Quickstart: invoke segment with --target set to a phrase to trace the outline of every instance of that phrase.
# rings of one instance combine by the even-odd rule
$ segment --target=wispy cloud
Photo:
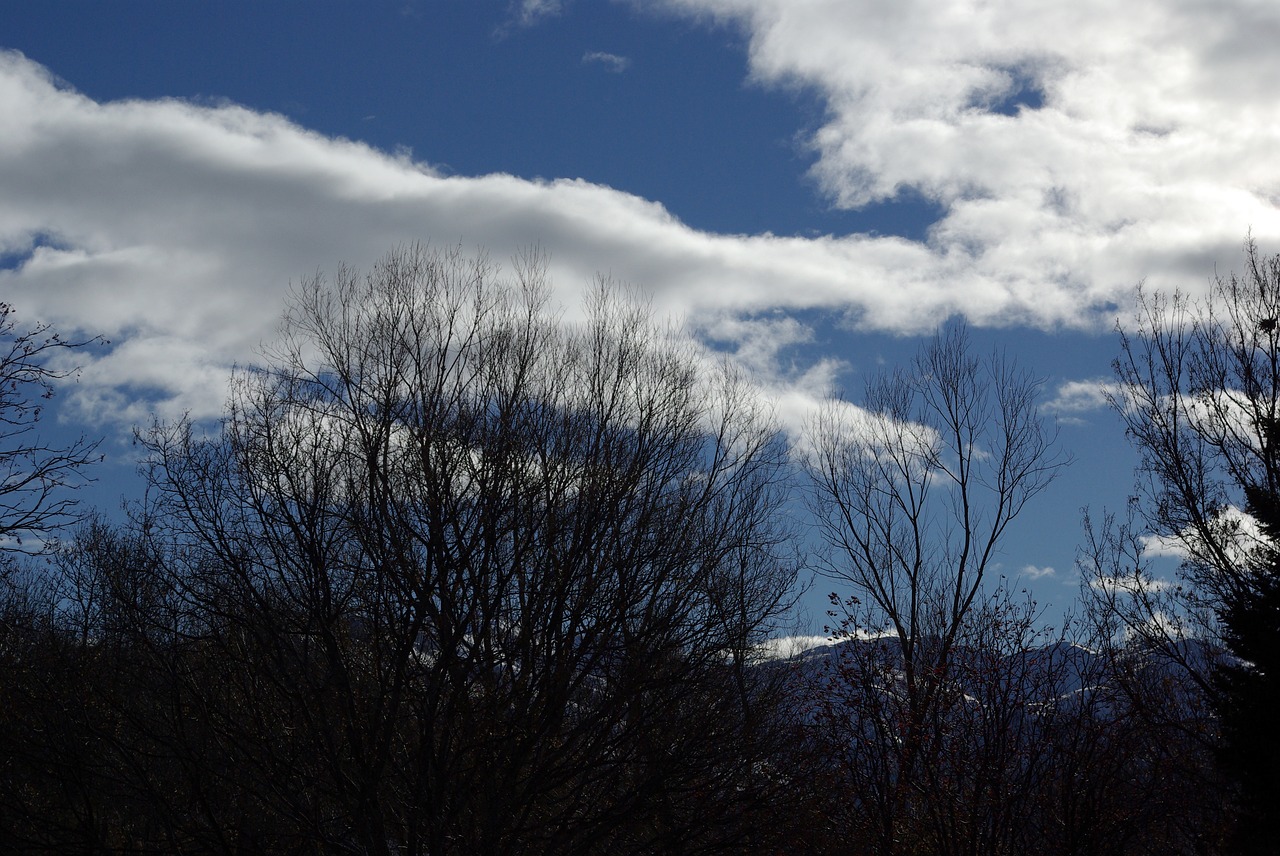
[[[563,13],[567,0],[518,0],[512,3],[510,14],[510,20],[512,24],[523,27],[532,26],[547,18],[555,17]]]
[[[1030,564],[1023,566],[1021,573],[1032,579],[1040,579],[1056,576],[1056,571],[1053,567],[1047,566],[1040,567]]]
[[[1175,589],[1176,583],[1168,579],[1145,574],[1135,574],[1088,578],[1088,584],[1091,588],[1109,595],[1118,595],[1122,596],[1141,595],[1150,596],[1160,592],[1165,592]]]
[[[1108,394],[1114,395],[1117,388],[1116,381],[1109,379],[1088,379],[1090,380],[1067,381],[1059,385],[1051,399],[1045,403],[1044,408],[1047,412],[1061,414],[1077,414],[1108,408]]]
[[[1100,378],[1084,380],[1067,381],[1060,384],[1043,406],[1044,413],[1055,415],[1059,421],[1065,424],[1082,425],[1089,423],[1084,415],[1106,410],[1110,407],[1109,399],[1123,402],[1124,398],[1120,393],[1119,385],[1113,380]]]
[[[583,64],[597,64],[602,66],[608,71],[615,73],[623,73],[631,64],[631,60],[627,57],[603,51],[589,51],[583,54],[582,60]]]

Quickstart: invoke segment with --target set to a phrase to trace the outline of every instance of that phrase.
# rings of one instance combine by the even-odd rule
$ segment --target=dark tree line
[[[147,488],[124,523],[79,514],[67,493],[96,452],[88,440],[60,450],[38,440],[36,400],[54,390],[48,350],[75,347],[42,328],[23,335],[3,309],[0,410],[11,430],[0,532],[39,556],[8,555],[0,591],[0,851],[20,853],[793,854],[1199,854],[1266,852],[1274,839],[1277,602],[1280,263],[1250,248],[1247,276],[1221,280],[1207,304],[1143,295],[1140,328],[1122,335],[1115,406],[1145,458],[1129,519],[1085,520],[1083,612],[1058,629],[1043,626],[1036,605],[997,573],[1003,536],[1067,461],[1037,407],[1040,382],[1001,355],[975,356],[962,327],[944,329],[910,367],[872,380],[859,406],[833,405],[816,420],[796,455],[738,374],[686,346],[620,291],[602,284],[571,323],[552,311],[543,262],[528,256],[504,277],[484,259],[414,248],[393,252],[370,271],[304,281],[262,366],[237,373],[223,422],[211,432],[182,420],[139,431]],[[807,560],[844,588],[832,598],[832,645],[788,662],[763,658],[763,642],[783,631]],[[1177,583],[1155,576],[1143,551],[1147,532],[1180,544],[1187,558]],[[802,494],[825,549],[805,560],[794,516]]]
[[[542,266],[533,258],[504,280],[482,259],[412,249],[391,254],[365,277],[349,271],[301,285],[268,368],[240,373],[220,431],[206,436],[188,423],[159,424],[142,433],[149,491],[126,528],[92,522],[52,557],[29,604],[11,600],[5,647],[11,756],[2,787],[5,848],[95,852],[712,853],[765,848],[785,833],[793,788],[775,674],[749,667],[755,648],[787,618],[797,570],[785,521],[785,447],[740,378],[725,366],[707,371],[639,308],[601,286],[578,323],[563,325],[547,310]]]

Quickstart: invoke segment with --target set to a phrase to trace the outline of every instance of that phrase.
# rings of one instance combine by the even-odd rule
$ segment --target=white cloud
[[[1213,541],[1222,548],[1229,559],[1239,567],[1249,566],[1253,552],[1270,545],[1269,540],[1262,531],[1256,519],[1246,512],[1234,506],[1227,506],[1211,523]],[[1215,551],[1209,550],[1201,535],[1195,529],[1189,528],[1175,536],[1165,536],[1150,534],[1141,537],[1140,542],[1146,556],[1174,558],[1183,560],[1195,555],[1213,555]]]
[[[1145,556],[1153,558],[1174,558],[1180,560],[1186,559],[1189,553],[1179,539],[1149,534],[1139,537],[1139,542]]]
[[[1124,638],[1138,638],[1144,640],[1180,640],[1190,638],[1196,635],[1193,628],[1188,620],[1180,615],[1157,609],[1143,624],[1125,628]]]
[[[1054,568],[1049,566],[1040,567],[1029,564],[1022,568],[1021,573],[1024,575],[1033,579],[1039,579],[1056,576],[1056,572]]]
[[[602,66],[607,70],[613,73],[620,73],[628,69],[632,61],[627,57],[601,51],[590,51],[583,54],[582,62],[586,64],[597,64]]]
[[[21,262],[0,272],[0,292],[19,295],[19,312],[71,329],[106,335],[117,344],[107,355],[90,362],[73,398],[105,418],[135,419],[153,406],[163,412],[190,410],[198,419],[219,413],[228,366],[253,359],[257,346],[272,339],[290,282],[344,262],[364,268],[394,244],[423,239],[488,247],[499,260],[534,242],[550,252],[558,297],[571,308],[601,269],[649,289],[656,311],[686,316],[693,327],[773,310],[859,306],[868,325],[919,328],[955,309],[949,298],[938,301],[931,273],[918,277],[929,251],[898,239],[818,239],[711,235],[688,228],[655,203],[580,180],[528,181],[500,174],[471,178],[442,176],[428,166],[354,142],[311,133],[282,117],[231,105],[208,107],[173,100],[97,103],[57,83],[49,72],[14,52],[0,53],[0,112],[7,120],[0,139],[0,247]],[[827,384],[836,367],[824,363],[799,372],[775,371],[772,376],[809,396]],[[740,342],[745,358],[757,347],[744,323]],[[892,274],[898,281],[892,290],[879,287]]]
[[[1175,583],[1167,579],[1156,577],[1144,572],[1140,574],[1130,574],[1101,577],[1095,576],[1088,578],[1088,583],[1091,588],[1112,596],[1129,596],[1140,595],[1148,597],[1175,589]]]
[[[98,103],[56,83],[50,73],[14,52],[0,53],[0,251],[26,258],[17,269],[0,270],[0,292],[18,295],[19,311],[115,340],[115,348],[88,366],[77,396],[126,420],[153,406],[205,416],[219,412],[226,368],[271,338],[290,281],[345,262],[365,267],[392,244],[421,239],[488,247],[496,259],[535,242],[551,253],[558,296],[569,307],[600,269],[650,290],[657,311],[684,315],[693,329],[713,331],[798,413],[824,396],[840,364],[792,365],[786,348],[805,332],[789,315],[801,309],[831,309],[866,329],[918,333],[959,312],[975,324],[1104,327],[1141,277],[1156,287],[1202,288],[1216,263],[1230,265],[1249,227],[1262,246],[1280,244],[1280,122],[1268,83],[1280,75],[1280,7],[1246,1],[1042,4],[1017,0],[743,0],[664,0],[664,9],[737,22],[750,38],[750,76],[761,84],[810,86],[826,99],[829,121],[812,137],[819,185],[840,205],[859,205],[914,187],[946,211],[925,242],[868,236],[708,235],[683,225],[660,204],[579,180],[529,181],[506,175],[448,177],[409,157],[310,132],[286,119],[235,106],[198,106],[174,100]],[[558,0],[525,0],[510,7],[517,22],[531,23],[564,10]],[[1036,90],[1039,110],[1003,104],[1021,89]],[[1062,407],[1084,406],[1083,393],[1063,387]]]
[[[760,659],[769,660],[790,659],[810,649],[832,644],[832,640],[826,636],[818,635],[794,635],[767,639],[757,647],[757,655]]]
[[[1045,412],[1067,415],[1083,413],[1108,408],[1108,394],[1116,395],[1117,387],[1114,381],[1107,379],[1089,379],[1091,380],[1067,381],[1059,385],[1053,396],[1044,406]]]
[[[558,16],[563,12],[565,4],[564,0],[517,0],[511,4],[511,21],[520,26],[528,27],[536,24],[544,19]]]
[[[1280,73],[1280,5],[1249,0],[1112,3],[1101,0],[1052,4],[1022,0],[665,0],[665,9],[738,23],[748,36],[751,74],[760,84],[810,87],[825,97],[830,117],[810,140],[818,159],[812,173],[836,204],[854,208],[912,188],[945,207],[916,275],[946,277],[936,295],[954,298],[959,309],[981,323],[1076,323],[1123,297],[1144,276],[1155,286],[1202,288],[1214,261],[1229,263],[1250,226],[1264,247],[1280,238],[1280,166],[1274,158],[1280,127],[1269,85]]]
[[[756,649],[756,654],[760,659],[769,660],[787,659],[795,657],[807,651],[824,646],[835,646],[853,640],[863,640],[890,639],[897,638],[892,630],[877,631],[858,629],[847,635],[842,635],[835,639],[825,635],[795,635],[771,638],[763,641]]]

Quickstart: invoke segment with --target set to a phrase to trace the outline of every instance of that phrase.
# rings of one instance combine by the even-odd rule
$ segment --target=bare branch
[[[32,553],[45,550],[47,536],[79,519],[74,490],[91,480],[85,469],[102,458],[98,451],[99,441],[81,437],[65,445],[54,444],[41,436],[38,429],[47,401],[54,396],[57,383],[76,375],[77,369],[56,367],[54,359],[58,354],[103,341],[98,337],[82,340],[67,340],[45,323],[24,331],[17,327],[12,304],[0,302],[0,551]]]

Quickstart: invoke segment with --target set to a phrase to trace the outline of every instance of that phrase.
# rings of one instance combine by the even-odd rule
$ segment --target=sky
[[[999,561],[1056,617],[1076,598],[1080,508],[1123,508],[1136,459],[1101,394],[1136,287],[1204,294],[1213,275],[1240,268],[1247,233],[1267,252],[1280,251],[1280,118],[1273,83],[1280,78],[1280,5],[1266,0],[1084,0],[1051,4],[1030,0],[233,0],[221,2],[50,2],[0,5],[0,298],[16,304],[19,321],[48,321],[67,334],[106,336],[110,344],[78,352],[83,373],[60,390],[46,430],[106,438],[90,501],[111,508],[137,489],[131,429],[158,417],[217,418],[232,365],[253,363],[275,332],[290,284],[343,263],[359,268],[408,241],[483,249],[499,261],[533,245],[549,253],[557,300],[571,307],[600,273],[633,286],[701,341],[743,364],[792,433],[830,395],[857,398],[869,375],[906,362],[939,324],[967,322],[981,351],[999,347],[1044,379],[1044,408],[1074,462],[1022,518]],[[799,630],[819,633],[829,581],[817,581]]]

